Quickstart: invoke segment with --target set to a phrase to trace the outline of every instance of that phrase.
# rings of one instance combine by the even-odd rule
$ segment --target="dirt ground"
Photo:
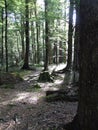
[[[76,114],[77,106],[77,102],[67,102],[63,101],[52,102],[50,103],[45,101],[45,92],[48,90],[55,90],[59,89],[64,77],[64,75],[61,76],[61,78],[57,78],[54,83],[37,83],[38,76],[40,72],[41,71],[32,71],[31,74],[24,76],[24,81],[16,84],[14,85],[14,89],[10,89],[0,88],[0,130],[57,130],[61,130],[63,129],[59,127],[59,129],[58,128],[61,124],[65,124],[72,120],[75,114]],[[38,84],[42,87],[38,89],[33,86],[37,84]]]

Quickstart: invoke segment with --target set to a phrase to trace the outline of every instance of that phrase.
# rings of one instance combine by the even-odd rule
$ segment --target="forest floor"
[[[13,89],[11,88],[0,88],[0,130],[63,130],[60,126],[61,124],[65,124],[71,121],[76,113],[77,107],[77,102],[56,101],[52,102],[46,102],[45,98],[47,89],[48,90],[57,90],[60,88],[63,81],[64,75],[62,74],[56,77],[54,81],[54,83],[38,83],[37,79],[41,71],[42,70],[35,70],[37,71],[32,71],[28,74],[23,77],[24,79],[24,81],[17,83],[13,85]],[[37,84],[39,84],[41,88],[36,88],[33,86]]]

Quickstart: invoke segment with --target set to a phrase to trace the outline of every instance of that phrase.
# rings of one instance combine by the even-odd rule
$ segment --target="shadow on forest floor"
[[[58,128],[61,124],[65,124],[72,120],[72,119],[76,112],[77,106],[77,102],[67,102],[63,101],[47,102],[44,100],[46,95],[46,91],[49,90],[58,90],[61,86],[62,80],[63,82],[64,75],[58,76],[55,79],[54,83],[38,83],[37,81],[40,71],[40,70],[36,71],[32,71],[29,74],[24,76],[24,81],[16,84],[14,85],[14,89],[8,88],[0,88],[0,130],[58,130],[63,130],[62,128]],[[35,85],[41,86],[39,87],[35,87]]]

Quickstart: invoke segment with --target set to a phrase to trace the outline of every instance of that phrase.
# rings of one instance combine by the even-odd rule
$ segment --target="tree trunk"
[[[8,37],[7,35],[8,33],[7,27],[8,28],[7,20],[8,22],[7,17],[7,8],[8,4],[7,6],[7,1],[5,0],[5,48],[6,60],[6,72],[8,72],[8,42],[7,44]]]
[[[79,5],[76,0],[75,1],[75,6],[76,14],[76,18],[75,31],[74,44],[74,54],[73,67],[73,72],[74,74],[73,79],[73,83],[74,83],[78,82],[79,78],[79,59],[78,55],[79,51]]]
[[[24,65],[23,65],[22,69],[29,69],[29,7],[28,2],[29,4],[28,0],[25,0],[25,17],[26,21],[25,25],[25,29],[26,43],[26,49],[24,61]]]
[[[76,2],[75,4],[76,14],[76,18],[75,31],[74,45],[74,55],[73,68],[75,71],[79,70],[79,60],[78,56],[79,50],[79,6]]]
[[[75,126],[70,130],[94,130],[98,130],[98,1],[96,0],[81,0],[80,5],[80,46],[79,65],[79,71],[80,75],[79,82],[79,103],[77,113],[77,120],[76,124],[78,124],[78,128],[76,129]],[[74,122],[76,118],[72,121]]]
[[[40,60],[39,49],[39,29],[40,31],[39,26],[37,14],[37,10],[36,3],[38,1],[35,0],[34,2],[35,8],[34,12],[35,11],[36,24],[36,38],[37,46],[37,50],[36,54],[37,52],[37,58],[36,56],[37,60],[37,64],[39,64]]]
[[[62,45],[62,41],[60,41],[59,44],[59,63],[62,63],[63,62],[63,58]]]
[[[21,37],[22,49],[22,59],[24,59],[25,53],[25,45],[24,38],[25,34],[24,27],[25,23],[24,22],[24,17],[20,16],[22,17],[21,20],[21,32],[20,33]]]
[[[72,43],[73,29],[73,7],[74,3],[73,5],[73,0],[70,0],[70,4],[69,13],[69,25],[68,38],[68,54],[67,63],[66,70],[70,70],[72,66]]]
[[[4,29],[4,24],[3,26],[4,22],[4,18],[3,17],[4,11],[2,7],[2,15],[1,13],[2,21],[2,38],[1,42],[2,46],[1,57],[1,63],[3,68],[4,60],[4,35],[3,37]]]
[[[98,1],[96,0],[81,0],[80,5],[80,81],[79,98],[79,102],[78,113],[81,130],[97,130],[98,128],[98,43],[97,45],[98,39]]]
[[[49,20],[48,15],[48,4],[49,0],[45,0],[45,40],[46,50],[45,61],[44,66],[44,70],[48,70],[49,58],[49,24],[48,26],[49,22],[48,18]]]

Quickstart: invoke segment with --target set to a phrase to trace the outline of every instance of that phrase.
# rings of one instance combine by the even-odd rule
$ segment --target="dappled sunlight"
[[[11,99],[4,101],[1,102],[0,105],[6,105],[16,103],[22,102],[20,103],[24,102],[22,103],[33,104],[37,104],[39,99],[43,96],[43,93],[37,92],[32,92],[34,93],[30,92],[16,92],[18,93],[14,95],[16,96],[12,97],[14,99]]]
[[[43,96],[43,94],[36,92],[31,93],[33,92],[22,92],[24,93],[19,93],[15,96],[17,97],[12,100],[14,102],[23,102],[33,104],[37,104],[39,99]]]
[[[41,89],[41,90],[45,92],[45,91],[52,90],[58,90],[60,88],[55,84],[54,86],[54,83],[50,83],[48,82],[46,83],[40,83]]]
[[[59,80],[59,79],[55,81],[56,86],[57,85],[60,85],[62,82],[62,80]]]

